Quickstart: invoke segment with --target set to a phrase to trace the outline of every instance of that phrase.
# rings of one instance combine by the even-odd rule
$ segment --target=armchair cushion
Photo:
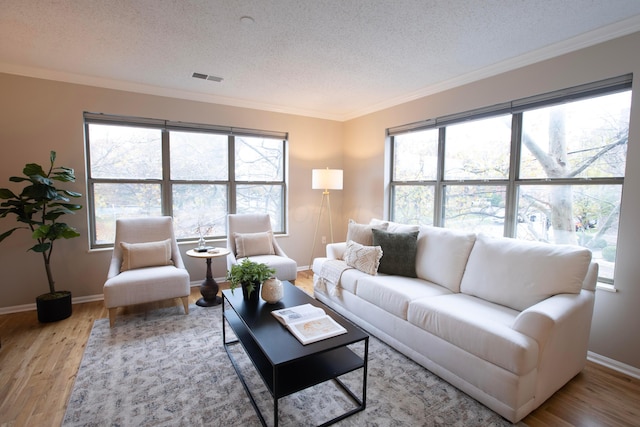
[[[125,271],[140,268],[155,266],[164,266],[172,264],[171,239],[166,240],[140,243],[134,243],[120,242],[122,253],[122,260],[121,271]]]
[[[266,232],[246,233],[234,233],[234,236],[236,248],[236,254],[238,258],[247,257],[257,255],[274,255],[275,253],[273,243],[273,235],[272,231],[264,231]]]

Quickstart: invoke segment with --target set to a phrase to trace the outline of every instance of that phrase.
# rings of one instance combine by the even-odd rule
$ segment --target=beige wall
[[[385,175],[389,169],[385,162],[385,129],[391,127],[508,101],[630,73],[640,76],[640,32],[632,35],[497,76],[352,120],[345,124],[345,169],[344,216],[365,222],[373,216],[381,217],[385,208]],[[640,216],[640,117],[640,94],[635,81],[634,88],[626,177],[623,198],[615,277],[617,294],[598,290],[589,351],[640,369],[640,342],[636,331],[640,330],[640,266],[638,260],[638,248],[640,244],[640,227],[637,220]]]
[[[348,218],[364,222],[373,217],[385,217],[385,181],[388,168],[385,162],[385,128],[467,110],[629,73],[640,74],[640,32],[616,40],[388,109],[343,123],[317,119],[137,94],[0,74],[0,149],[0,185],[4,186],[9,176],[18,174],[26,162],[46,162],[49,149],[56,149],[62,164],[77,168],[78,182],[75,189],[85,194],[82,112],[87,111],[283,131],[290,133],[289,237],[283,237],[278,241],[300,265],[308,265],[321,192],[311,190],[311,169],[326,166],[345,169],[345,190],[332,192],[334,231],[337,240],[344,237]],[[627,173],[624,189],[616,277],[617,293],[598,291],[590,346],[592,352],[640,369],[640,344],[636,332],[640,327],[640,268],[636,250],[640,241],[640,228],[636,224],[636,218],[640,218],[640,169],[634,166],[640,164],[640,95],[636,91],[633,98]],[[83,237],[58,243],[54,260],[54,271],[59,287],[73,291],[75,297],[101,294],[110,253],[88,251],[86,214],[84,210],[69,221],[82,233]],[[4,275],[0,287],[0,308],[32,303],[35,296],[46,291],[46,280],[41,263],[35,254],[25,252],[31,242],[23,237],[13,236],[0,245],[0,268]],[[193,281],[204,277],[204,265],[186,258]],[[214,275],[224,275],[223,264],[216,264]],[[8,229],[8,221],[0,219],[0,230]],[[315,256],[322,255],[322,247],[316,247]],[[319,234],[329,235],[326,227]]]
[[[311,191],[311,168],[342,167],[343,124],[339,122],[139,94],[9,75],[0,73],[0,151],[0,186],[18,191],[20,187],[8,182],[9,176],[20,175],[25,163],[32,162],[47,165],[50,150],[58,151],[58,164],[75,168],[77,181],[73,189],[86,195],[84,161],[83,116],[84,111],[289,132],[289,235],[277,238],[281,246],[302,266],[309,264],[313,234],[321,198],[321,190]],[[72,290],[75,299],[101,294],[110,258],[110,251],[88,251],[87,210],[65,219],[81,233],[82,237],[56,242],[52,263],[57,289]],[[0,309],[34,303],[35,296],[48,291],[45,273],[40,256],[27,250],[33,244],[26,231],[14,234],[0,244],[0,269],[3,273],[0,288]],[[205,262],[184,256],[184,252],[194,244],[183,244],[181,249],[193,282],[205,279]],[[223,277],[227,268],[222,260],[217,260],[213,270],[216,277]],[[341,208],[341,195],[338,191],[332,198],[332,207],[337,213]],[[14,221],[0,218],[0,232],[14,226]],[[315,256],[324,254],[324,246],[316,245]],[[319,234],[328,236],[328,226],[323,224]]]

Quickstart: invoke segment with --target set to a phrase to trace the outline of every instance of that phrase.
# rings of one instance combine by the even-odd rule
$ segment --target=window
[[[466,113],[426,121],[389,130],[391,146],[391,219],[398,222],[433,225],[485,233],[490,235],[563,244],[577,244],[591,249],[595,260],[600,264],[600,282],[613,284],[619,216],[625,169],[631,98],[631,75]]]
[[[209,238],[222,238],[226,236],[226,213],[269,212],[274,232],[284,234],[286,221],[286,133],[237,129],[85,113],[85,126],[91,237],[91,248],[107,247],[113,244],[115,236],[115,220],[121,217],[171,215],[174,219],[176,236],[179,240],[198,238],[200,233]]]

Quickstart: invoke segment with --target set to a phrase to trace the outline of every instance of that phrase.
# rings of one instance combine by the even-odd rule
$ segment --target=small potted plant
[[[64,319],[71,315],[71,291],[56,291],[50,263],[54,242],[62,238],[69,239],[80,235],[74,228],[59,220],[64,214],[71,214],[83,207],[70,202],[69,197],[78,198],[82,194],[55,187],[54,182],[75,182],[74,169],[60,166],[54,166],[56,155],[55,151],[50,151],[50,167],[46,172],[40,165],[33,163],[26,164],[23,170],[24,176],[10,177],[10,182],[23,182],[27,184],[18,195],[6,188],[0,188],[0,197],[3,201],[0,205],[0,218],[4,218],[9,214],[14,214],[19,225],[8,230],[0,235],[0,243],[18,229],[27,229],[35,243],[29,250],[41,254],[43,259],[50,292],[37,296],[36,301],[39,322],[51,322]]]
[[[240,285],[243,291],[243,296],[245,300],[253,301],[257,301],[259,296],[258,290],[261,284],[275,273],[274,269],[263,263],[254,262],[247,258],[241,262],[233,265],[227,274],[227,279],[230,283],[230,288],[233,292]]]

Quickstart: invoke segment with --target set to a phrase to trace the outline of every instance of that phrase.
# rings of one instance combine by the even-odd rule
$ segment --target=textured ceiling
[[[197,0],[0,0],[0,72],[11,73],[134,91],[339,120],[344,120],[640,30],[640,1],[636,0]],[[194,71],[224,78],[219,82],[191,78]]]

